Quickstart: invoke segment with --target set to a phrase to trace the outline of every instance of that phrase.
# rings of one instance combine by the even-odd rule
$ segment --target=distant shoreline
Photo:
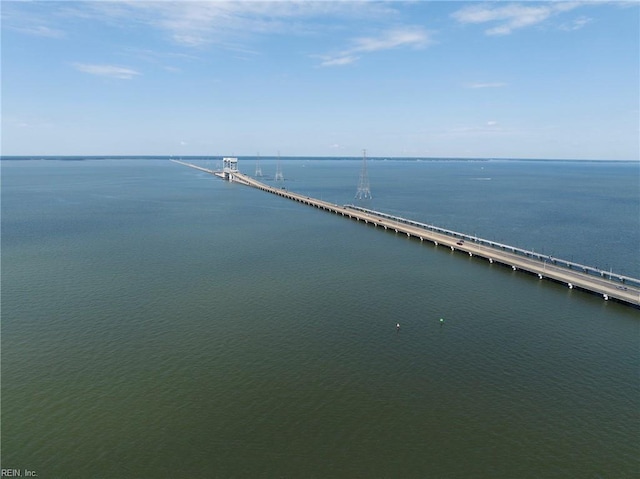
[[[181,156],[163,155],[159,156],[147,155],[71,155],[67,156],[61,155],[50,155],[46,156],[34,155],[5,155],[0,157],[0,161],[84,161],[107,160],[170,160],[174,159],[189,160],[222,160],[224,155],[196,156]],[[566,159],[502,158],[462,158],[414,157],[368,157],[367,161],[424,162],[570,162],[613,163],[640,163],[640,160],[594,159]],[[281,156],[280,160],[287,161],[327,160],[334,161],[361,161],[361,157],[289,156]],[[278,156],[238,156],[238,160],[277,160]]]

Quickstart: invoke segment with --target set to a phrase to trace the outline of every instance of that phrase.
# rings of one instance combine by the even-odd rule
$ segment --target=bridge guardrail
[[[400,223],[422,228],[459,239],[466,240],[492,248],[497,249],[505,250],[521,256],[536,259],[542,262],[548,262],[553,265],[565,267],[570,270],[576,270],[594,276],[605,278],[621,283],[621,285],[629,285],[640,287],[640,279],[635,278],[603,270],[549,255],[542,254],[493,241],[424,223],[366,208],[351,204],[346,204],[344,207],[392,220]]]

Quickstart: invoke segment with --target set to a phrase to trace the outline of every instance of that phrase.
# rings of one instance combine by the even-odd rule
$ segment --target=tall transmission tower
[[[359,200],[372,199],[372,195],[370,189],[370,185],[368,176],[367,172],[366,157],[366,150],[363,150],[363,156],[362,169],[360,175],[357,191],[355,198]]]
[[[260,164],[260,157],[259,152],[257,158],[256,162],[255,177],[261,177],[263,176]]]
[[[280,153],[278,152],[277,168],[276,171],[275,177],[275,181],[284,181],[284,177],[281,169],[280,160]]]

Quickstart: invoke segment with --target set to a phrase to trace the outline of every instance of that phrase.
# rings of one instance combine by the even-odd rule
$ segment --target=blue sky
[[[639,160],[640,8],[639,2],[482,2],[260,1],[136,2],[2,1],[2,155],[226,155],[357,156],[366,148],[370,156],[534,158]]]

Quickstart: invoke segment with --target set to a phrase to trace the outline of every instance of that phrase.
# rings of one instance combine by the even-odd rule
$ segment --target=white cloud
[[[328,56],[320,56],[325,59],[321,62],[320,66],[326,67],[335,66],[340,66],[347,65],[353,63],[361,57],[350,55],[346,55],[344,56],[338,56],[334,57]]]
[[[66,35],[64,31],[58,29],[54,29],[46,26],[38,25],[34,26],[14,28],[14,30],[30,35],[48,38],[52,38],[56,39],[65,37]]]
[[[6,2],[2,1],[2,29],[6,29],[28,35],[40,37],[56,39],[66,37],[66,32],[58,28],[52,28],[50,25],[56,20],[50,15],[45,14],[38,8],[28,8],[35,4],[37,7],[41,7],[40,2]]]
[[[560,2],[525,4],[509,4],[495,3],[475,5],[465,7],[453,13],[452,17],[460,23],[469,24],[494,23],[494,26],[484,31],[488,35],[507,35],[516,30],[541,23],[555,15],[572,10],[580,6],[582,2]]]
[[[367,37],[355,39],[354,45],[351,51],[356,52],[369,52],[392,49],[398,47],[407,46],[415,48],[421,48],[428,45],[430,41],[428,33],[420,27],[407,27],[409,28],[396,29],[384,32],[380,37]]]
[[[582,28],[588,24],[593,20],[585,16],[581,16],[576,18],[572,21],[564,24],[560,26],[560,30],[570,31],[574,31]]]
[[[320,66],[340,66],[349,64],[354,62],[360,58],[359,54],[368,53],[399,48],[412,48],[416,49],[423,48],[433,43],[430,33],[421,27],[413,27],[397,28],[385,31],[376,37],[365,37],[357,38],[352,41],[352,46],[336,54],[320,56],[323,60]]]
[[[72,65],[79,71],[94,75],[117,79],[125,79],[127,80],[132,79],[136,76],[141,75],[138,71],[128,68],[112,65],[88,64],[76,63]]]
[[[256,55],[256,38],[262,35],[326,35],[327,31],[335,33],[342,21],[347,19],[357,24],[367,25],[373,22],[392,22],[398,20],[399,14],[392,2],[350,1],[308,1],[304,0],[262,1],[162,1],[118,0],[120,1],[60,2],[65,6],[51,10],[57,19],[94,20],[122,30],[134,25],[138,28],[152,28],[161,32],[176,45],[193,48],[203,48],[210,45],[248,55]],[[346,65],[357,61],[363,53],[405,47],[421,48],[430,42],[429,34],[420,27],[390,29],[377,36],[355,38],[348,49],[334,54],[318,56],[322,66]],[[117,78],[130,78],[138,73],[118,73],[113,70],[112,75]],[[33,33],[54,35],[56,31],[43,27]],[[92,67],[90,73],[109,75]]]
[[[334,17],[362,19],[373,18],[391,18],[395,12],[392,7],[384,3],[364,1],[310,1],[298,0],[276,1],[158,1],[123,0],[116,2],[94,2],[88,5],[96,19],[116,24],[123,22],[133,22],[150,26],[166,32],[174,43],[189,47],[200,47],[211,44],[238,49],[238,43],[256,34],[279,34],[288,33],[305,34],[316,31],[319,27],[314,21],[320,19],[328,20]],[[87,15],[87,9],[78,10],[78,15]]]
[[[45,128],[49,128],[53,126],[53,123],[48,119],[36,117],[31,117],[27,118],[3,115],[1,120],[4,127],[17,128],[22,129]]]

